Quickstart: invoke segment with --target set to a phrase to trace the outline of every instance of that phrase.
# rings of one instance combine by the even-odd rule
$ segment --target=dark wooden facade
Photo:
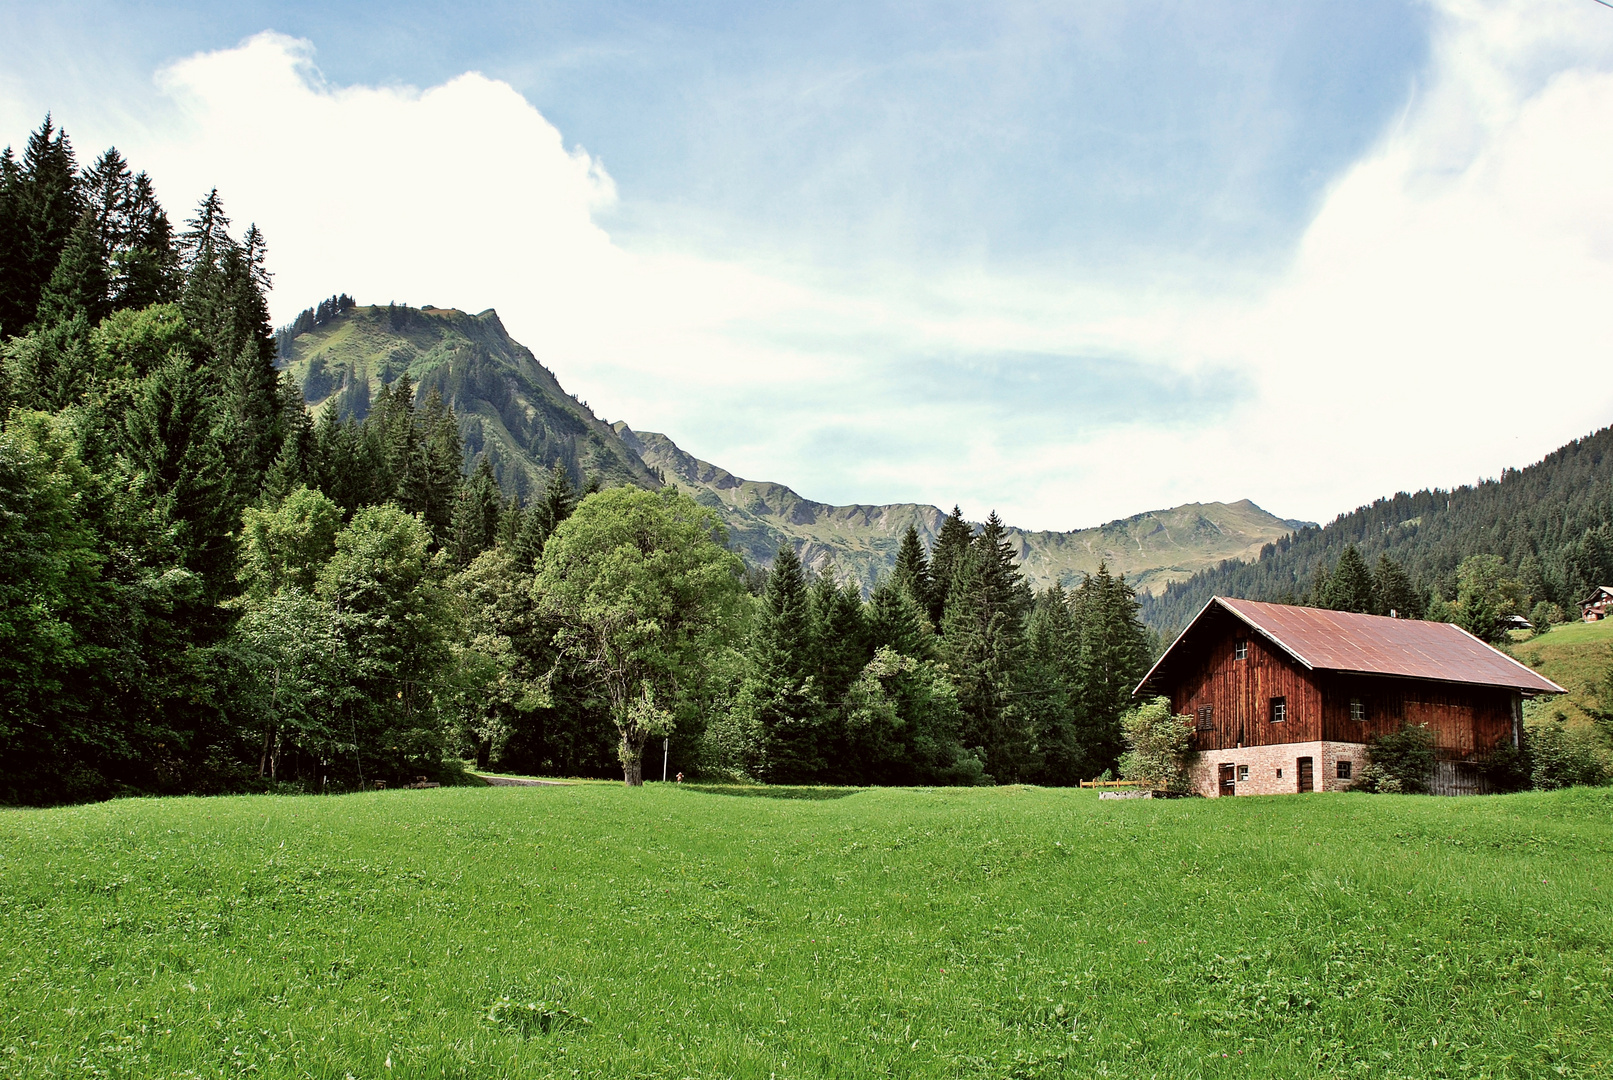
[[[1487,756],[1496,746],[1514,741],[1521,718],[1521,697],[1513,689],[1416,679],[1310,670],[1228,611],[1211,611],[1196,631],[1187,655],[1179,658],[1167,688],[1174,712],[1198,719],[1197,748],[1201,752],[1228,748],[1323,741],[1357,743],[1397,730],[1404,724],[1426,724],[1435,737],[1437,754],[1444,760],[1467,760]],[[1273,698],[1283,699],[1283,720],[1273,721]]]

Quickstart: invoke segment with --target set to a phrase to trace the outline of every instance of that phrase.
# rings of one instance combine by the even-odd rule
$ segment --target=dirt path
[[[488,774],[474,774],[492,786],[570,786],[567,782],[501,776]]]

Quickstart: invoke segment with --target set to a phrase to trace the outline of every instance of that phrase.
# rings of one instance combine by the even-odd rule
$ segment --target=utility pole
[[[669,748],[669,736],[664,736],[663,745],[663,782],[667,781],[667,767]]]

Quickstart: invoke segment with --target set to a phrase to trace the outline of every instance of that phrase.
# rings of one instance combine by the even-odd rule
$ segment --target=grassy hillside
[[[798,1076],[1423,1077],[1605,1076],[1613,1063],[1613,911],[1604,898],[1613,858],[1613,790],[1469,799],[1342,795],[1214,800],[1100,802],[1089,793],[1030,789],[818,791],[822,799],[748,798],[658,784],[636,791],[594,786],[393,791],[344,797],[139,800],[0,815],[0,1072],[20,1080],[55,1076],[460,1077],[625,1076],[785,1078]]]
[[[510,338],[493,309],[473,315],[453,309],[420,308],[356,307],[282,345],[282,363],[294,374],[312,408],[336,407],[345,414],[363,417],[374,393],[406,372],[417,384],[420,399],[436,388],[450,402],[460,420],[468,459],[486,451],[505,490],[524,494],[542,488],[544,474],[557,462],[563,462],[579,482],[586,476],[656,488],[660,482],[588,407],[567,393],[530,351]]]
[[[782,484],[746,480],[685,452],[663,434],[634,431],[619,421],[614,430],[660,475],[724,515],[739,547],[753,564],[768,564],[783,543],[794,543],[806,563],[819,569],[830,563],[866,584],[892,567],[901,536],[911,523],[927,544],[936,537],[946,513],[934,506],[914,504],[836,506],[807,500]],[[1018,547],[1025,576],[1039,588],[1058,582],[1072,586],[1104,561],[1143,591],[1157,592],[1167,584],[1226,559],[1253,559],[1263,547],[1303,524],[1278,519],[1246,500],[1235,503],[1192,504],[1141,514],[1099,527],[1067,532],[1009,530],[1007,539]]]
[[[1575,722],[1588,721],[1584,705],[1597,705],[1597,691],[1613,665],[1613,619],[1594,623],[1571,623],[1553,628],[1546,634],[1515,642],[1510,649],[1512,654],[1567,690],[1567,695],[1542,700],[1538,706],[1547,715],[1560,710]]]

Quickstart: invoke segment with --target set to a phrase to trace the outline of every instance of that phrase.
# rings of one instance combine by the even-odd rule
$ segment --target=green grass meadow
[[[962,790],[785,790],[781,799],[706,787],[591,785],[444,789],[341,796],[128,800],[75,808],[0,812],[0,1077],[755,1077],[1537,1077],[1613,1075],[1613,791],[1601,789],[1467,799],[1342,795],[1214,800],[1100,801],[1090,792],[1013,788]]]

